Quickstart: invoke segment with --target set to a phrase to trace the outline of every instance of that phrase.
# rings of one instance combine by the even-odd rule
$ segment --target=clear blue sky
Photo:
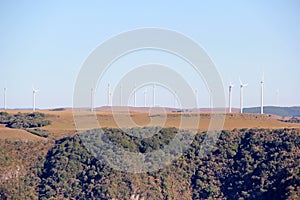
[[[133,29],[147,27],[157,27],[175,30],[192,38],[200,44],[207,52],[216,65],[224,82],[227,91],[227,86],[230,80],[235,84],[233,102],[234,107],[239,107],[238,77],[250,84],[245,90],[245,107],[259,105],[259,81],[264,70],[265,76],[265,102],[269,105],[275,105],[275,92],[279,90],[279,105],[300,105],[300,2],[296,0],[289,0],[281,1],[277,0],[261,1],[257,0],[245,1],[186,1],[178,4],[173,1],[32,1],[12,1],[6,0],[0,2],[0,99],[0,107],[3,107],[3,88],[7,86],[7,106],[11,108],[32,107],[32,84],[41,91],[37,96],[37,107],[43,108],[62,107],[71,107],[74,85],[81,66],[91,51],[108,38],[121,32]],[[200,92],[200,107],[208,107],[208,99],[205,92]],[[105,104],[106,97],[97,94],[97,106]]]

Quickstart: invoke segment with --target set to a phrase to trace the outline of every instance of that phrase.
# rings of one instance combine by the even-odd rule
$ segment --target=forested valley
[[[280,129],[276,130],[262,129],[235,129],[231,131],[222,131],[218,141],[210,153],[201,158],[200,149],[206,134],[205,132],[197,134],[189,149],[178,159],[167,167],[154,172],[142,173],[130,173],[114,170],[92,156],[83,144],[79,133],[72,137],[63,138],[56,141],[45,141],[33,142],[0,140],[0,165],[1,170],[0,177],[0,199],[296,199],[300,198],[300,134],[298,129]],[[107,137],[117,145],[127,151],[144,153],[154,151],[168,144],[179,131],[174,128],[164,128],[151,138],[142,139],[126,134],[121,129],[103,129]],[[138,133],[153,131],[153,128],[135,128],[133,132]]]

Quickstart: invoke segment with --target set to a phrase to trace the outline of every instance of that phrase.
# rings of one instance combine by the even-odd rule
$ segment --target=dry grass
[[[138,126],[150,126],[179,127],[180,125],[181,119],[185,114],[188,122],[184,128],[196,128],[194,126],[198,119],[197,115],[199,113],[180,113],[168,112],[164,114],[154,113],[145,113],[149,110],[141,110],[140,113],[137,109],[132,112],[126,113],[121,111],[117,112],[118,118],[122,121],[130,120]],[[235,113],[231,114],[226,114],[225,122],[223,129],[228,130],[243,128],[267,128],[271,129],[280,128],[300,128],[300,124],[292,123],[287,123],[279,121],[273,116],[266,115],[246,114],[240,114]],[[50,131],[57,130],[64,130],[75,131],[75,123],[74,125],[72,110],[68,109],[63,111],[42,111],[49,115],[49,119],[53,122],[50,126],[44,128]],[[99,123],[101,127],[118,127],[118,126],[111,111],[107,110],[101,111],[101,110],[96,112],[97,118]],[[202,131],[207,130],[210,122],[211,117],[209,113],[200,113],[200,121],[199,119],[198,130]]]
[[[34,135],[24,130],[18,129],[14,129],[8,128],[3,125],[0,125],[0,140],[3,139],[7,139],[15,141],[16,140],[29,141],[46,140],[45,138]]]
[[[127,127],[138,126],[152,126],[175,127],[179,128],[182,117],[185,116],[187,120],[184,127],[180,127],[187,129],[194,129],[196,128],[200,131],[204,131],[208,129],[211,117],[209,113],[200,113],[200,119],[197,127],[194,126],[199,118],[194,115],[199,113],[175,113],[168,110],[167,111],[166,115],[157,113],[148,113],[149,109],[136,109],[127,114],[123,111],[118,111],[117,114],[121,122],[125,122],[129,119],[133,122],[127,123]],[[243,114],[231,113],[233,114],[226,114],[226,118],[223,129],[228,130],[244,128],[267,128],[271,129],[284,128],[300,128],[300,123],[287,123],[278,121],[276,117],[267,115]],[[76,130],[73,118],[73,113],[71,109],[66,109],[62,111],[41,110],[38,112],[42,112],[46,114],[48,119],[52,121],[52,124],[42,128],[51,132],[50,138],[58,138],[74,134]],[[6,138],[13,139],[25,139],[29,140],[42,139],[39,137],[31,134],[23,130],[15,129],[11,129],[1,126],[0,129],[0,139]],[[114,128],[118,126],[111,111],[107,108],[96,111],[98,121],[101,127],[110,127]],[[27,110],[17,111],[7,111],[12,114],[19,112],[31,112]],[[88,127],[92,129],[96,127]]]

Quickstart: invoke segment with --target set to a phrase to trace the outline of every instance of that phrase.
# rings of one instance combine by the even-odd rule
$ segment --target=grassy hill
[[[265,106],[264,108],[264,112],[265,114],[269,114],[281,116],[291,116],[300,117],[300,107],[283,107],[269,106]],[[243,112],[246,113],[260,113],[260,107],[254,107],[250,108],[244,108]]]

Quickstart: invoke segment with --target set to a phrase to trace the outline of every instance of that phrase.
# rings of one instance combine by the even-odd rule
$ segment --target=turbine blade
[[[243,84],[241,80],[239,76],[239,79],[240,85],[244,85]]]

